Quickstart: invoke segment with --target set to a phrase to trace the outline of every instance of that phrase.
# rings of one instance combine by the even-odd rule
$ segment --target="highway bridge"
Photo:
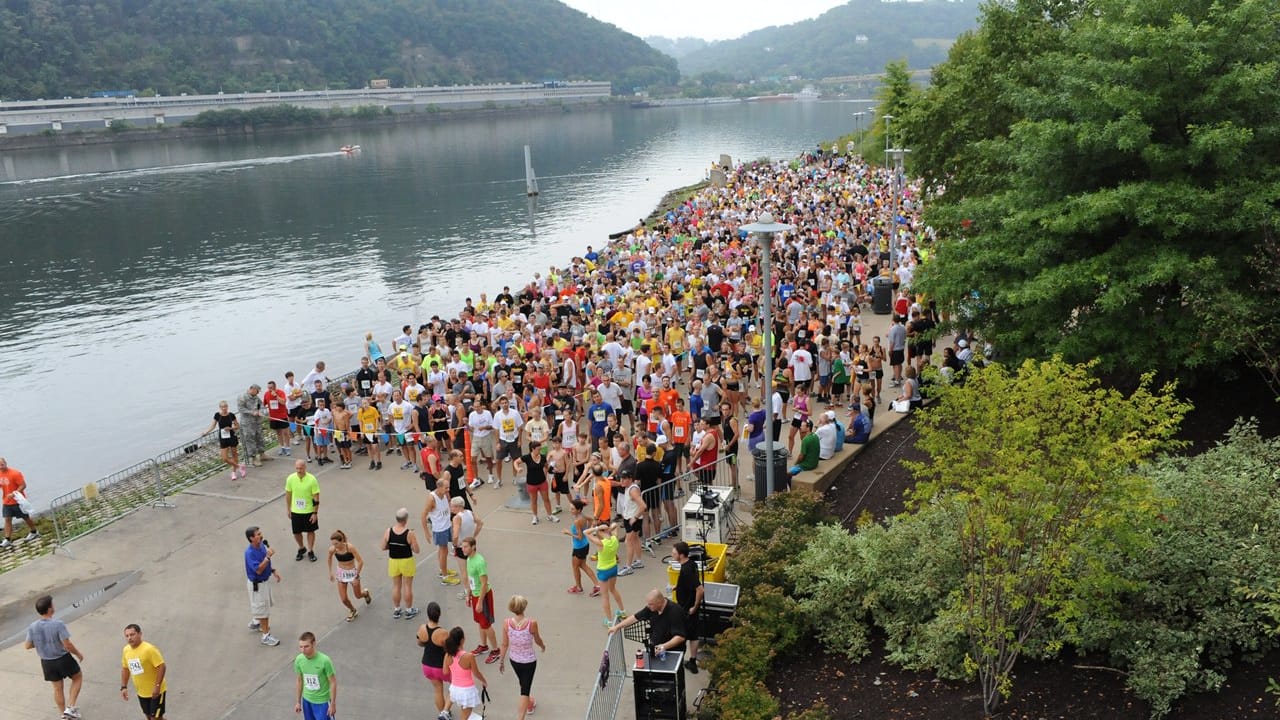
[[[288,104],[323,110],[338,108],[348,110],[363,106],[387,108],[396,113],[425,112],[444,110],[592,103],[609,100],[612,84],[600,81],[558,81],[553,83],[495,84],[486,85],[345,90],[300,90],[296,92],[220,93],[209,95],[102,97],[0,102],[0,135],[53,131],[96,130],[110,127],[113,123],[126,122],[133,127],[152,127],[181,122],[209,110],[237,109],[246,110],[271,105]]]

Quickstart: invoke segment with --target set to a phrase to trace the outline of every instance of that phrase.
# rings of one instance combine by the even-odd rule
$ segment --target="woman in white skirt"
[[[447,678],[450,683],[450,698],[461,710],[461,720],[468,720],[474,709],[482,706],[482,688],[487,687],[487,682],[476,661],[474,653],[464,650],[465,636],[462,627],[453,627],[445,644],[446,655],[445,666],[448,670]]]
[[[356,599],[364,599],[367,605],[371,603],[371,592],[361,586],[360,578],[364,563],[359,551],[348,541],[344,532],[336,529],[332,534],[327,560],[330,582],[336,582],[341,603],[350,611],[345,621],[351,622],[359,615],[347,590],[350,585]],[[334,564],[336,560],[337,566],[335,570]]]

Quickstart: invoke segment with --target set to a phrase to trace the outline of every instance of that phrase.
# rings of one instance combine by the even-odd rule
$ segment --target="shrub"
[[[742,535],[738,549],[729,567],[734,582],[746,590],[761,585],[771,585],[789,590],[794,589],[787,575],[787,566],[794,562],[796,555],[809,541],[813,527],[828,519],[822,496],[806,491],[776,494],[757,505],[752,522]]]

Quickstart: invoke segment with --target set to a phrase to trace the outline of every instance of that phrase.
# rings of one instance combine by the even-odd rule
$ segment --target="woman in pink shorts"
[[[426,611],[427,621],[418,628],[417,635],[417,644],[423,648],[422,663],[423,674],[432,684],[435,694],[435,702],[439,719],[449,718],[451,702],[444,689],[446,675],[444,667],[445,654],[445,643],[449,635],[449,631],[441,627],[439,623],[441,608],[436,602],[429,602]]]

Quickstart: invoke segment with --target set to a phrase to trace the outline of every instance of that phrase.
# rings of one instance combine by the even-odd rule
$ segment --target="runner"
[[[546,475],[547,463],[541,444],[537,441],[531,441],[529,453],[517,458],[513,464],[513,472],[524,473],[526,478],[526,490],[530,497],[530,506],[533,517],[532,524],[536,526],[539,522],[538,509],[538,498],[542,499],[547,518],[553,522],[560,522],[559,516],[553,514],[548,493],[547,479]]]
[[[286,478],[284,498],[286,502],[287,515],[290,519],[293,536],[298,547],[294,561],[301,561],[305,556],[313,563],[318,559],[314,552],[315,536],[318,526],[319,485],[315,477],[307,471],[306,461],[299,459],[295,461],[295,472]],[[306,534],[306,543],[304,548],[303,534]]]
[[[145,720],[158,720],[166,715],[167,666],[161,653],[154,645],[143,640],[141,627],[136,624],[128,624],[123,631],[127,643],[122,652],[121,685],[120,690],[122,701],[128,701],[128,683],[131,677]]]
[[[329,720],[337,715],[336,705],[338,688],[338,683],[331,659],[323,653],[317,652],[315,635],[308,630],[299,636],[299,654],[295,657],[294,670],[297,677],[295,713],[302,713],[304,720]]]
[[[339,597],[342,603],[349,611],[346,621],[351,623],[358,615],[358,611],[349,596],[348,591],[349,585],[355,597],[364,599],[367,605],[371,604],[372,596],[370,590],[362,588],[361,579],[364,562],[362,557],[354,545],[350,544],[344,532],[339,529],[330,534],[331,545],[328,553],[327,562],[329,581],[337,583]],[[335,560],[337,564],[336,572],[334,566]]]
[[[26,488],[25,477],[19,470],[9,467],[5,458],[0,457],[0,493],[3,511],[4,527],[4,536],[0,543],[0,548],[7,548],[12,546],[12,522],[15,517],[24,520],[30,531],[22,540],[29,541],[37,539],[39,535],[36,526],[28,513],[24,510],[15,494],[21,494],[25,496]]]
[[[496,662],[500,656],[495,632],[493,628],[494,617],[493,594],[490,585],[486,559],[478,553],[475,536],[462,539],[462,548],[467,560],[466,565],[471,591],[469,604],[473,612],[473,618],[480,629],[480,643],[472,652],[475,656],[488,652],[486,664]]]
[[[35,609],[40,618],[27,627],[24,647],[29,650],[34,649],[41,662],[44,679],[51,683],[55,704],[64,720],[78,720],[82,715],[76,707],[83,680],[81,669],[76,660],[84,662],[84,656],[70,640],[71,635],[64,622],[54,619],[55,611],[52,596],[44,595],[36,599]],[[64,693],[64,682],[69,679],[71,684],[68,704]]]
[[[392,581],[393,619],[405,618],[410,620],[421,612],[413,604],[413,579],[416,573],[416,564],[413,557],[420,552],[418,540],[414,531],[407,527],[409,513],[406,508],[399,508],[395,515],[395,524],[384,531],[381,548],[388,553],[388,573]],[[402,596],[405,607],[401,608]]]
[[[431,537],[433,543],[436,547],[439,570],[438,577],[442,585],[457,585],[460,581],[457,573],[448,567],[449,546],[452,539],[452,518],[450,508],[450,501],[447,484],[429,477],[425,480],[430,489],[425,502],[420,521],[425,535]]]
[[[451,703],[443,686],[448,678],[445,668],[445,646],[450,633],[439,624],[441,613],[441,606],[433,601],[428,603],[426,610],[427,621],[419,627],[416,637],[418,646],[423,648],[421,663],[424,677],[433,685],[438,720],[451,720],[450,711]]]
[[[203,431],[202,435],[212,431],[217,427],[220,457],[223,463],[230,467],[230,478],[233,481],[246,476],[245,466],[238,461],[238,440],[239,423],[235,414],[230,412],[227,401],[221,401],[210,425]]]
[[[282,456],[287,456],[291,454],[291,437],[289,429],[289,420],[287,404],[287,397],[284,391],[278,388],[275,381],[268,381],[263,400],[267,408],[270,427],[276,434],[278,446],[277,455]]]
[[[534,648],[535,643],[542,652],[546,653],[546,648],[539,631],[537,620],[524,617],[529,601],[521,595],[514,595],[509,600],[508,609],[514,616],[504,621],[501,647],[502,657],[499,667],[500,674],[505,671],[505,661],[509,659],[520,686],[520,697],[517,707],[517,720],[523,720],[528,715],[533,714],[537,704],[530,692],[537,665],[537,654]]]
[[[583,572],[591,579],[593,586],[590,596],[597,597],[601,590],[598,579],[587,563],[590,543],[585,533],[586,529],[591,525],[591,520],[582,512],[586,504],[581,500],[576,498],[570,501],[571,509],[571,525],[562,532],[566,535],[570,536],[572,541],[571,562],[574,584],[567,590],[571,594],[580,594],[584,592],[582,581]]]
[[[476,661],[477,653],[464,650],[465,634],[461,627],[455,627],[450,631],[446,644],[445,664],[449,669],[447,676],[450,682],[450,698],[461,710],[461,720],[469,720],[474,710],[483,705],[483,697],[482,688],[487,688],[487,682]],[[481,688],[475,686],[478,679]]]
[[[620,526],[615,523],[604,523],[587,528],[585,532],[589,542],[598,546],[598,555],[596,573],[603,592],[601,593],[605,627],[611,627],[616,620],[626,616],[623,600],[615,585],[618,574],[618,554],[619,541],[613,531]],[[611,599],[617,602],[617,612],[612,611]]]
[[[458,595],[458,599],[469,598],[471,594],[472,588],[466,565],[467,556],[462,547],[463,539],[470,537],[478,537],[483,527],[483,522],[475,516],[472,510],[467,508],[462,498],[450,498],[450,510],[453,516],[452,521],[452,542],[455,559],[460,572],[460,576],[465,585]]]

